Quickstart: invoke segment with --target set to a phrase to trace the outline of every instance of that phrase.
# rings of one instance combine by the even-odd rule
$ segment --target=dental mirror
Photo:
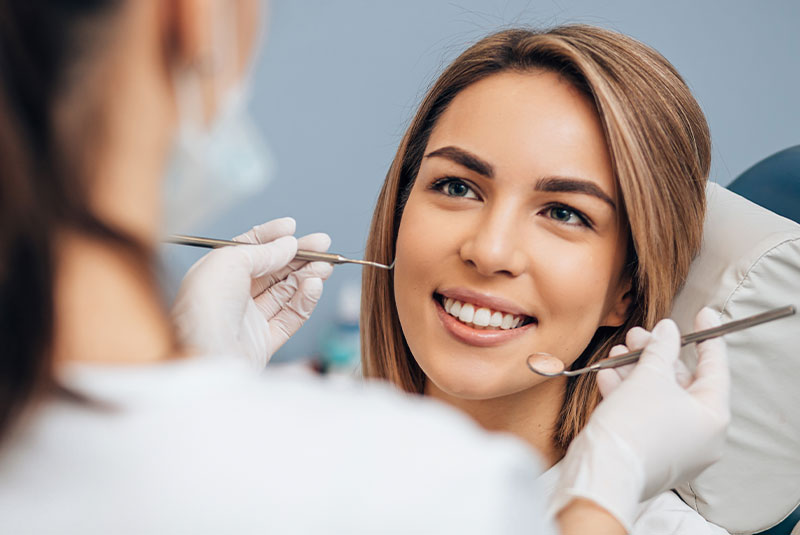
[[[543,352],[537,352],[527,356],[527,364],[530,370],[540,375],[548,377],[556,377],[562,375],[565,371],[565,363],[556,357],[549,353]]]
[[[643,350],[637,350],[597,362],[589,366],[575,370],[565,370],[565,363],[556,357],[548,353],[537,352],[529,355],[526,360],[527,366],[532,372],[545,377],[555,377],[564,376],[569,377],[630,364],[639,360]],[[790,305],[726,323],[716,327],[688,334],[681,337],[681,346],[697,343],[791,315],[795,314],[795,306]]]

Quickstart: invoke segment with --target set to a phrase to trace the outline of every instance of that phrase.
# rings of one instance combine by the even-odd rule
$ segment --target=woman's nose
[[[484,216],[477,221],[474,229],[461,245],[460,254],[463,261],[474,268],[481,274],[487,276],[497,275],[518,276],[527,269],[528,258],[521,246],[521,238],[519,234],[519,223],[513,215],[513,211],[509,209],[504,210],[499,208],[485,211]]]

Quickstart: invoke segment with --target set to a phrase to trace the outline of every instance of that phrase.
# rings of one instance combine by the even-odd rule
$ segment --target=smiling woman
[[[569,367],[581,367],[606,357],[611,347],[624,342],[626,332],[636,325],[651,329],[659,319],[666,317],[700,244],[705,206],[704,189],[710,166],[710,138],[704,115],[677,71],[659,53],[625,35],[589,26],[573,25],[540,32],[514,28],[488,36],[464,52],[442,74],[425,97],[401,143],[379,196],[367,246],[367,257],[386,263],[397,260],[393,274],[375,270],[364,271],[362,314],[362,356],[365,376],[387,379],[405,391],[434,396],[462,409],[488,429],[509,431],[530,442],[553,466],[586,422],[600,398],[594,376],[549,380],[529,373],[524,360],[533,351],[555,354]]]
[[[572,363],[587,347],[599,327],[619,327],[626,322],[632,275],[622,270],[627,259],[627,227],[615,209],[617,190],[601,126],[590,100],[550,70],[525,73],[503,72],[474,83],[453,99],[432,130],[419,171],[404,208],[396,242],[395,299],[400,321],[411,352],[427,378],[425,392],[466,408],[473,404],[485,426],[494,426],[531,404],[537,406],[539,417],[544,416],[542,392],[555,410],[558,406],[554,383],[532,388],[543,381],[526,374],[524,357],[533,350],[556,354]]]

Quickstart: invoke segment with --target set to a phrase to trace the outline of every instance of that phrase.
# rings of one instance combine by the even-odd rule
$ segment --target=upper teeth
[[[525,320],[525,316],[509,314],[483,307],[479,308],[472,304],[460,301],[450,298],[444,298],[443,308],[452,316],[464,323],[471,324],[478,327],[483,327],[498,328],[506,330],[516,328]]]

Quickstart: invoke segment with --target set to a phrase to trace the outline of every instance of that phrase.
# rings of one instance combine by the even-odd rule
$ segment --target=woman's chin
[[[427,393],[439,398],[438,394],[443,394],[447,397],[476,401],[489,400],[514,394],[533,386],[530,382],[521,385],[519,380],[514,381],[504,377],[498,377],[493,374],[464,372],[455,374],[451,372],[446,374],[426,374],[430,383]]]

